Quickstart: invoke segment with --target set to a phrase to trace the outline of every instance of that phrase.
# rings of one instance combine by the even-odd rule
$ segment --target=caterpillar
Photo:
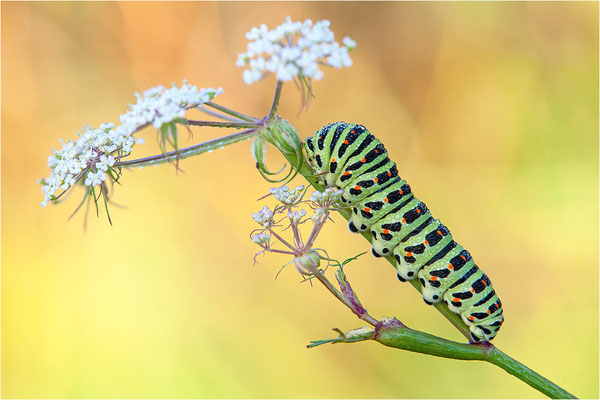
[[[433,216],[425,204],[414,196],[408,183],[399,177],[396,165],[389,157],[384,145],[362,125],[338,122],[324,126],[304,142],[308,162],[322,184],[344,190],[341,202],[352,209],[348,227],[351,232],[371,231],[372,239],[372,254],[377,257],[393,255],[398,279],[402,282],[418,278],[422,287],[423,300],[430,305],[443,301],[452,312],[458,314],[469,328],[472,342],[489,341],[495,337],[504,320],[502,305],[488,277],[475,263],[470,253],[454,240],[448,228]]]

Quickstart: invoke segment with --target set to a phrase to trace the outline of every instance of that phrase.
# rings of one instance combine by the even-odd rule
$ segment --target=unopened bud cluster
[[[333,188],[326,188],[324,192],[314,191],[309,199],[312,202],[320,208],[326,208],[330,207],[339,202],[345,191],[339,189],[337,190]]]
[[[270,189],[270,193],[279,203],[272,209],[266,206],[251,216],[261,227],[250,234],[253,241],[263,249],[255,257],[264,252],[274,252],[288,254],[293,257],[292,262],[300,274],[306,277],[314,274],[319,265],[319,251],[326,254],[324,250],[313,248],[316,239],[323,226],[329,219],[329,211],[336,208],[344,191],[328,189],[324,192],[314,191],[308,200],[302,200],[305,190],[305,186],[298,186],[292,189],[287,186]],[[311,233],[307,236],[300,233],[300,226],[309,220],[313,222]],[[290,231],[293,239],[289,241],[283,238],[283,233],[286,229]],[[282,250],[273,246],[278,243],[284,246]],[[309,215],[307,209],[300,207],[306,205],[313,213]],[[282,218],[275,223],[278,213]],[[272,243],[271,238],[276,238],[277,243]],[[285,224],[280,224],[285,220],[289,221]],[[275,229],[282,230],[275,233]]]
[[[291,190],[288,186],[284,186],[279,188],[271,188],[270,193],[280,202],[284,205],[290,207],[296,205],[302,196],[305,186],[301,185]]]

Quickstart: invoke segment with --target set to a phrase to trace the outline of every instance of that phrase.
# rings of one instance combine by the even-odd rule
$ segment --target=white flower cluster
[[[267,232],[263,232],[253,235],[252,238],[253,242],[257,244],[262,247],[268,247],[271,237],[269,233]]]
[[[301,196],[304,190],[304,186],[300,185],[294,189],[290,189],[287,185],[280,188],[271,188],[270,193],[280,202],[286,206],[290,206],[294,205]]]
[[[331,205],[339,201],[344,193],[344,191],[340,189],[326,188],[324,192],[314,191],[310,197],[309,200],[314,203],[321,207],[326,207]]]
[[[259,28],[255,27],[245,35],[249,41],[247,51],[238,55],[237,66],[250,66],[243,73],[243,79],[246,84],[250,84],[259,80],[271,73],[275,73],[278,81],[292,81],[299,77],[312,78],[319,80],[323,77],[323,72],[319,69],[319,65],[327,65],[335,68],[350,67],[352,62],[348,52],[356,47],[356,43],[348,37],[344,38],[341,47],[334,39],[334,34],[329,28],[330,24],[328,20],[318,21],[314,25],[310,19],[303,22],[292,22],[290,17],[286,17],[286,21],[271,31],[263,23]]]
[[[268,228],[272,223],[273,212],[266,206],[265,206],[255,214],[252,214],[252,218],[259,224],[265,228]]]
[[[204,88],[198,89],[196,86],[190,85],[185,80],[179,89],[174,83],[172,88],[167,89],[162,86],[157,86],[147,90],[143,94],[135,93],[137,99],[137,103],[130,106],[130,110],[120,116],[120,121],[122,125],[117,128],[118,132],[125,135],[133,134],[137,130],[151,124],[154,128],[159,129],[164,125],[184,116],[187,110],[211,101],[215,96],[222,93],[223,89]]]
[[[120,134],[112,123],[103,123],[98,130],[86,126],[78,133],[79,139],[75,141],[67,141],[59,151],[48,157],[48,165],[51,170],[51,176],[39,182],[43,184],[42,191],[45,199],[40,203],[44,208],[49,201],[56,199],[55,195],[58,190],[66,191],[77,182],[86,173],[85,186],[95,186],[101,184],[107,177],[106,172],[114,165],[116,160],[112,154],[118,153],[121,157],[129,154],[136,143],[141,143],[141,139],[136,140],[133,136]]]

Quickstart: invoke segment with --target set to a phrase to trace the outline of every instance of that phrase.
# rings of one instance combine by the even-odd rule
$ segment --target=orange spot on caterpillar
[[[461,258],[464,260],[466,260],[466,257],[463,255],[461,255]]]
[[[455,269],[453,268],[455,267],[451,264],[449,264],[447,268],[451,270]]]
[[[378,150],[374,150],[375,153],[378,154]]]
[[[475,293],[475,291],[472,287],[470,290],[471,293]]]
[[[353,130],[351,130],[350,133],[355,133],[355,131]]]
[[[490,315],[490,310],[489,309],[486,311],[488,315],[489,313]]]
[[[381,232],[384,234],[388,234],[389,232],[389,230],[387,229],[385,229]]]
[[[348,140],[344,140],[343,143],[344,144],[348,145],[349,144]]]
[[[389,200],[387,197],[384,199],[384,203],[385,201],[386,203],[390,201]]]
[[[441,230],[437,230],[438,235],[442,236],[442,234]]]
[[[368,213],[369,211],[370,213],[370,208],[366,207],[365,206],[364,211]]]
[[[403,217],[402,222],[405,223],[406,223],[406,221]]]
[[[421,212],[419,208],[417,208],[416,211],[417,214],[421,214],[419,213]]]
[[[403,191],[401,190],[399,190],[399,194],[402,195],[403,195]]]
[[[486,282],[482,279],[481,281],[484,286],[487,286]]]
[[[412,257],[412,252],[407,252],[406,255],[408,257]]]
[[[426,239],[424,242],[425,245],[428,245],[429,243]]]
[[[476,319],[472,316],[470,316],[467,318],[471,321],[474,321]]]
[[[360,161],[363,163],[367,162],[366,161],[366,158],[364,158]]]
[[[432,281],[437,281],[437,277],[435,276],[433,276],[429,279]]]
[[[357,190],[361,190],[361,188],[358,184],[357,187],[356,185],[354,189]]]
[[[344,175],[348,175],[351,173],[348,171],[346,171],[342,174]]]
[[[337,159],[333,158],[331,160],[332,164],[334,162],[336,162],[336,160]]]
[[[377,183],[378,182],[378,178],[376,176],[373,180],[373,182]]]
[[[460,299],[455,297],[453,298],[453,302],[457,303],[460,302]]]
[[[391,172],[388,171],[387,173],[388,177],[391,177],[392,173],[391,175]]]

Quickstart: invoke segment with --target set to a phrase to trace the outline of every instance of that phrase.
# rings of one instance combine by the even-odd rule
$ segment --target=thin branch
[[[260,120],[258,119],[253,117],[247,116],[239,112],[229,109],[225,107],[212,102],[208,102],[204,104],[218,110],[224,113],[235,117],[248,122],[256,122]]]
[[[155,165],[168,162],[174,159],[181,159],[200,154],[224,147],[225,146],[248,139],[256,135],[256,129],[249,129],[240,132],[181,149],[176,151],[172,151],[157,155],[143,158],[119,162],[115,163],[115,167]]]
[[[462,360],[476,360],[488,362],[497,366],[544,394],[553,399],[576,398],[575,396],[521,363],[508,356],[489,343],[473,344],[465,344],[443,339],[427,333],[411,329],[405,326],[394,324],[376,327],[375,331],[368,331],[364,329],[352,331],[335,339],[313,342],[313,345],[321,342],[342,343],[353,343],[358,341],[373,340],[389,347],[440,357]],[[359,332],[359,334],[352,334],[352,332]]]
[[[340,301],[345,305],[352,311],[354,310],[354,306],[347,297],[337,290],[333,284],[319,271],[311,271],[318,280]],[[358,317],[375,327],[380,323],[366,312]]]
[[[247,122],[228,122],[210,121],[206,121],[192,120],[188,119],[184,121],[186,121],[187,125],[194,126],[218,127],[229,128],[256,128],[259,126],[255,123]]]
[[[277,110],[279,103],[283,82],[279,81],[277,81],[274,98],[273,101],[271,108],[266,119],[267,122],[271,120],[275,114]]]
[[[203,106],[201,106],[197,107],[197,109],[204,113],[219,119],[226,120],[232,122],[244,122],[246,121],[231,116],[213,111]]]

